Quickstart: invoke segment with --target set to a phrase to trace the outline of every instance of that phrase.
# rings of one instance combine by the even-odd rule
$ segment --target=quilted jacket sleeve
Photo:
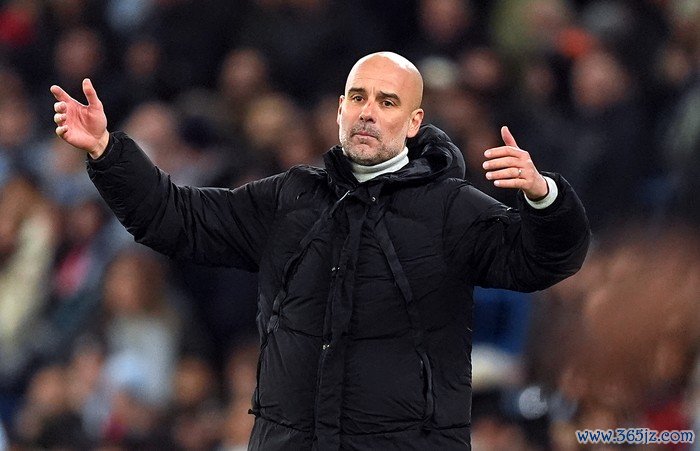
[[[466,277],[472,285],[502,288],[526,292],[544,289],[575,273],[582,265],[586,255],[590,239],[590,229],[584,209],[579,199],[569,184],[559,174],[546,174],[556,181],[559,193],[554,203],[545,209],[537,210],[528,205],[522,193],[518,194],[518,210],[507,207],[467,184],[462,185],[455,194],[448,208],[445,235],[446,254],[450,265]]]
[[[88,160],[88,173],[101,195],[120,221],[137,241],[173,258],[192,260],[201,264],[236,267],[256,272],[260,256],[274,218],[277,197],[284,174],[260,180],[232,190],[217,188],[196,188],[176,185],[170,181],[170,177],[155,166],[134,141],[122,132],[111,133],[107,152],[97,160]]]

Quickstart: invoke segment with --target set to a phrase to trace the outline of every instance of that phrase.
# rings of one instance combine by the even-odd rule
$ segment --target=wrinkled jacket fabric
[[[460,152],[439,129],[425,124],[408,145],[410,162],[400,170],[359,184],[339,146],[324,154],[326,170],[303,165],[233,190],[176,186],[148,160],[136,144],[123,133],[112,133],[108,153],[88,164],[89,175],[106,201],[136,240],[174,258],[189,259],[202,264],[236,267],[259,272],[258,325],[261,341],[258,381],[251,411],[257,416],[249,449],[273,450],[398,449],[470,449],[472,289],[474,285],[529,291],[544,289],[579,270],[588,247],[589,231],[584,211],[572,188],[559,176],[552,174],[560,192],[554,204],[542,210],[532,209],[520,195],[519,211],[504,206],[464,181],[464,162]]]

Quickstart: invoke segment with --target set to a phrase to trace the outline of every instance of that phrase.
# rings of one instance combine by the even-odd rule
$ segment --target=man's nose
[[[367,122],[374,122],[375,110],[376,103],[370,100],[368,100],[363,106],[359,116],[360,120]]]

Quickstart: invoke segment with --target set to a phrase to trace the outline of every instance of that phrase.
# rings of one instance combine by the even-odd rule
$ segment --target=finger
[[[54,122],[58,125],[62,125],[63,121],[64,123],[66,119],[66,115],[65,114],[57,113],[54,116]]]
[[[519,148],[514,138],[506,125],[501,128],[501,133],[504,143],[508,146]]]
[[[524,151],[518,148],[511,146],[499,146],[501,147],[491,148],[485,151],[484,154],[487,158],[491,159],[509,156],[520,158],[524,156]]]
[[[56,127],[55,132],[59,137],[63,138],[68,129],[69,128],[65,125],[61,126]]]
[[[56,113],[65,113],[67,110],[67,106],[65,102],[59,101],[54,104],[54,109]]]
[[[487,172],[485,177],[490,180],[516,179],[521,178],[523,174],[523,170],[519,168],[513,167],[508,167],[508,168],[495,171]]]
[[[90,79],[89,78],[85,78],[82,83],[83,91],[85,95],[88,102],[88,106],[100,106],[101,102],[99,99]]]
[[[483,168],[489,170],[500,169],[510,167],[516,167],[522,165],[521,159],[510,156],[506,157],[497,158],[486,161],[482,164]]]
[[[63,89],[56,85],[52,85],[50,88],[51,92],[58,101],[68,101],[72,99]]]
[[[503,188],[515,188],[520,189],[524,188],[527,183],[527,181],[523,179],[517,178],[511,178],[507,179],[498,179],[493,182],[496,187]]]

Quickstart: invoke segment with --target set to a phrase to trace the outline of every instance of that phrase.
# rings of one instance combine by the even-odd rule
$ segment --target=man
[[[89,154],[88,173],[104,198],[136,240],[174,258],[187,258],[203,264],[233,266],[259,272],[258,326],[261,340],[258,380],[251,411],[256,417],[250,449],[287,449],[470,449],[470,442],[472,287],[477,285],[527,291],[542,289],[578,271],[588,247],[589,231],[584,210],[570,186],[558,175],[542,176],[505,127],[501,130],[506,145],[486,151],[488,176],[499,187],[520,189],[520,212],[499,204],[463,180],[465,167],[461,154],[442,131],[422,123],[422,78],[413,64],[397,54],[382,52],[362,57],[351,70],[337,113],[341,145],[324,154],[325,169],[298,167],[233,190],[176,186],[148,160],[138,146],[122,132],[108,133],[103,108],[89,80],[82,85],[89,105],[81,105],[54,85],[56,134]]]

